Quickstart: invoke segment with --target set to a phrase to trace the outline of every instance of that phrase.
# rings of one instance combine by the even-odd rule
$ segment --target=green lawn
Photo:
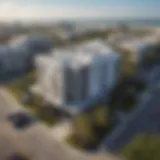
[[[81,115],[75,118],[74,122],[73,123],[73,134],[66,138],[67,143],[81,150],[91,150],[96,148],[99,144],[104,136],[108,133],[117,125],[109,122],[108,114],[108,108],[105,106],[97,106],[97,107],[88,113],[84,113]]]

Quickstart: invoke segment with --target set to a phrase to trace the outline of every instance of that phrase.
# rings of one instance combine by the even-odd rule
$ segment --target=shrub
[[[155,136],[147,135],[140,135],[142,136],[138,136],[127,146],[126,147],[122,153],[122,156],[128,159],[129,160],[159,160],[160,158],[160,150],[159,152],[160,146],[160,137],[159,135]]]

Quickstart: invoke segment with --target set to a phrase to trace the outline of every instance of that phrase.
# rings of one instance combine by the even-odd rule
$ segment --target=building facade
[[[121,49],[119,50],[129,51],[131,54],[131,58],[132,62],[140,64],[142,61],[146,53],[146,49],[147,51],[150,46],[157,44],[157,43],[159,39],[157,35],[153,34],[151,34],[140,36],[135,35],[135,36],[131,34],[121,34],[114,35],[109,38],[109,43],[117,48]]]
[[[64,106],[84,102],[92,98],[97,96],[105,90],[110,89],[114,86],[118,78],[120,66],[121,59],[119,55],[108,49],[101,41],[102,45],[97,45],[96,51],[90,44],[82,49],[78,48],[73,50],[66,50],[56,53],[56,50],[49,56],[37,56],[35,60],[35,64],[37,69],[37,85],[39,89],[40,95],[41,93],[46,100],[57,106]],[[103,45],[103,50],[101,49]],[[106,47],[106,51],[104,48]]]
[[[51,48],[51,42],[48,41],[48,40],[41,38],[28,38],[28,39],[23,41],[21,38],[17,40],[14,40],[7,45],[5,46],[0,46],[0,75],[3,76],[7,75],[7,76],[13,73],[17,72],[17,73],[26,71],[32,64],[35,55],[42,53],[39,51],[49,51]]]

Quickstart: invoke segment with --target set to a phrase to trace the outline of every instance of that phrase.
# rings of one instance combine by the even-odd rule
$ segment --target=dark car
[[[8,160],[29,160],[28,157],[25,156],[21,154],[17,153],[14,153],[8,157]]]
[[[23,112],[15,112],[17,113],[13,113],[8,116],[9,121],[11,121],[15,127],[19,129],[23,129],[27,127],[28,127],[36,122],[36,119],[27,113]]]

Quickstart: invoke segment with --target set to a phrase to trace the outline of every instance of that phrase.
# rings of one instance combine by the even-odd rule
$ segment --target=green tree
[[[108,100],[109,111],[110,115],[112,112],[114,115],[114,111],[118,109],[119,110],[128,112],[129,111],[135,106],[137,101],[137,97],[140,93],[146,89],[146,85],[145,82],[142,81],[134,76],[125,76],[127,77],[123,77],[123,79],[121,79],[113,89],[110,94],[109,101]]]
[[[127,146],[126,147],[122,153],[122,156],[126,158],[128,160],[160,160],[160,136],[150,135],[140,135],[142,136],[138,136]]]
[[[127,49],[125,49],[117,48],[117,51],[121,53],[122,53],[122,62],[121,77],[123,78],[125,76],[131,75],[136,73],[137,72],[137,68],[135,64],[132,59],[133,57],[133,52],[131,50]]]
[[[102,127],[104,127],[108,125],[108,107],[106,106],[98,106],[92,111],[91,115],[92,113],[92,122],[96,125]]]
[[[73,136],[71,141],[73,142],[70,142],[81,148],[91,148],[89,147],[97,141],[93,131],[93,127],[92,120],[90,116],[88,114],[84,113],[84,114],[79,116],[74,119],[73,126],[74,131],[73,132]]]
[[[160,61],[160,53],[159,55],[160,49],[160,44],[156,44],[156,45],[150,47],[145,51],[145,55],[142,61],[143,66],[150,66],[156,64],[154,63],[159,63]]]
[[[95,148],[99,143],[104,136],[114,127],[115,123],[110,123],[109,118],[108,107],[106,106],[95,106],[91,111],[84,113],[78,116],[74,119],[73,126],[73,136],[68,140],[72,143],[81,148],[90,149]]]

